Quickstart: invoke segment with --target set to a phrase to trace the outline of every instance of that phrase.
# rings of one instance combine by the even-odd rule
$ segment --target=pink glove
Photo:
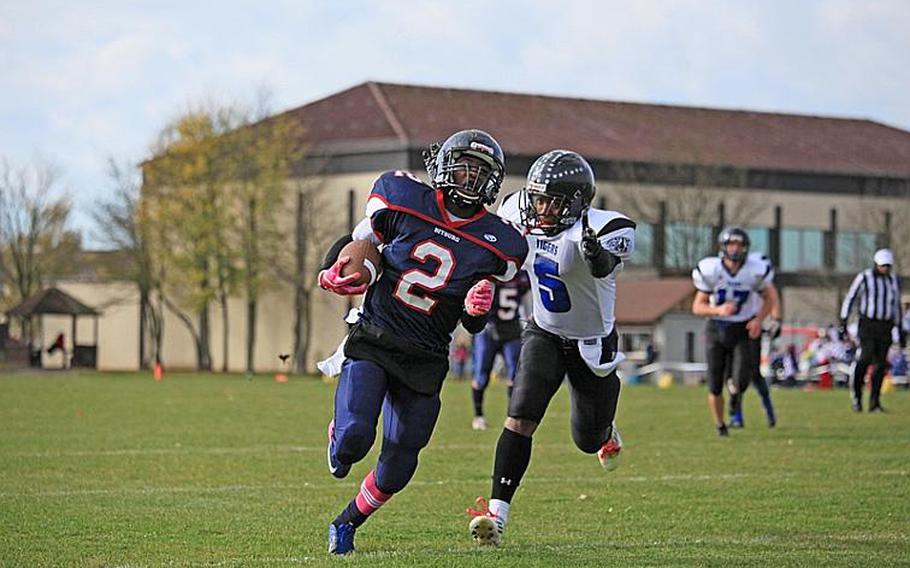
[[[469,290],[465,299],[465,310],[469,316],[481,316],[487,313],[491,309],[493,300],[493,288],[489,281],[484,279],[479,281]]]
[[[337,259],[336,261],[329,269],[321,271],[318,276],[318,282],[320,287],[326,290],[329,290],[339,295],[355,295],[364,293],[369,285],[366,284],[351,286],[350,283],[356,280],[361,276],[359,272],[343,277],[340,274],[341,270],[346,263],[350,261],[350,257],[344,256]]]

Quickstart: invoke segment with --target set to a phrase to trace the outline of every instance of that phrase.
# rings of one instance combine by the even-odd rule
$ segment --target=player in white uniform
[[[740,227],[726,227],[719,236],[720,255],[702,259],[693,270],[692,277],[697,290],[692,307],[693,314],[708,317],[706,333],[709,393],[708,398],[709,407],[719,435],[728,436],[728,430],[723,418],[724,403],[722,389],[725,379],[732,376],[731,421],[732,426],[742,426],[741,397],[750,382],[755,382],[761,394],[770,425],[774,426],[775,420],[766,385],[759,371],[761,344],[762,322],[770,313],[775,316],[772,337],[779,331],[779,297],[773,282],[774,272],[770,260],[758,253],[749,253],[750,240],[748,234]]]
[[[524,263],[532,281],[533,319],[524,330],[518,370],[506,420],[496,448],[491,499],[488,507],[481,497],[478,509],[469,509],[472,535],[479,544],[498,545],[512,499],[528,466],[531,457],[532,435],[544,416],[547,406],[567,375],[571,388],[571,427],[574,444],[583,452],[597,455],[607,472],[615,468],[623,443],[613,423],[620,389],[615,369],[625,356],[619,352],[614,313],[617,273],[635,248],[635,223],[620,213],[589,208],[595,193],[595,176],[589,164],[578,153],[555,149],[537,159],[529,171],[526,187],[505,199],[498,214],[526,229],[530,253]]]

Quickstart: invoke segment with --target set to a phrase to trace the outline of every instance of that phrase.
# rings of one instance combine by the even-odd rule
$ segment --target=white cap
[[[892,251],[886,248],[884,249],[880,249],[874,253],[873,261],[877,265],[894,265],[894,257]]]

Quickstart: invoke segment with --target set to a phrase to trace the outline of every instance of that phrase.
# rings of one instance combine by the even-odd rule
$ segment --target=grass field
[[[479,434],[470,430],[470,388],[464,383],[447,383],[440,422],[413,482],[358,531],[356,555],[332,559],[325,551],[326,525],[351,497],[376,457],[372,454],[341,482],[330,477],[325,466],[325,427],[331,415],[333,387],[314,379],[294,377],[284,385],[264,376],[168,375],[160,384],[143,374],[17,374],[0,378],[0,563],[5,566],[282,566],[286,565],[409,566],[887,566],[910,565],[910,392],[886,394],[887,415],[852,414],[846,392],[774,391],[781,424],[768,430],[754,392],[746,397],[747,428],[718,439],[708,420],[704,389],[628,387],[623,391],[618,418],[626,444],[622,468],[606,476],[594,457],[576,451],[568,434],[568,398],[562,389],[537,435],[531,467],[517,496],[501,549],[477,550],[467,534],[464,509],[477,495],[487,495],[497,427]],[[504,416],[504,389],[494,386],[487,402],[493,424]]]

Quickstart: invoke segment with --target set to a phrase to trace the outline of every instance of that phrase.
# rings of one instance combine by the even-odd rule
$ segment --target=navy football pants
[[[371,361],[359,359],[348,359],[344,362],[335,395],[335,458],[343,464],[353,464],[364,458],[374,444],[380,411],[383,417],[383,441],[375,473],[377,487],[384,493],[397,493],[407,485],[416,470],[420,450],[428,444],[440,410],[440,394],[426,395],[415,392],[389,376],[382,367]]]
[[[509,381],[514,381],[517,369],[519,356],[521,348],[521,339],[517,338],[510,341],[500,341],[492,338],[486,330],[474,336],[473,353],[473,360],[474,380],[483,391],[488,385],[496,354],[501,352],[503,356]]]

